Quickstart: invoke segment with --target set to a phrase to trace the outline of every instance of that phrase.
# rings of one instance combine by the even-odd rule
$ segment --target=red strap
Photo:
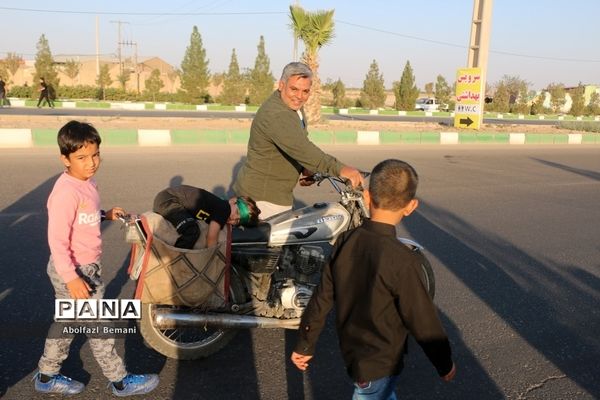
[[[229,301],[230,283],[231,276],[230,278],[231,270],[231,254],[232,232],[232,227],[230,224],[226,224],[227,228],[227,232],[226,255],[226,260],[224,282],[224,294],[225,302],[228,303]]]
[[[145,217],[141,216],[142,225],[147,235],[146,242],[145,250],[142,263],[142,269],[139,276],[136,289],[135,295],[135,299],[141,299],[144,285],[145,273],[150,255],[150,253],[152,250],[153,234],[149,226]]]
[[[131,275],[135,259],[137,245],[134,242],[131,247],[130,261],[129,264],[127,272],[128,275]]]

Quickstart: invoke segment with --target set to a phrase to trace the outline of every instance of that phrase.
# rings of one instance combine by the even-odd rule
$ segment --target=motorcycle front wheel
[[[433,300],[435,295],[435,276],[431,265],[429,261],[426,257],[421,250],[414,250],[420,256],[421,262],[422,280],[424,284],[431,299]]]
[[[233,339],[238,331],[234,329],[225,329],[206,327],[193,327],[161,329],[153,325],[156,310],[167,308],[171,310],[175,309],[179,311],[190,309],[186,307],[143,303],[142,308],[142,317],[139,325],[141,335],[149,346],[156,351],[170,358],[184,360],[190,360],[208,357],[222,349]],[[230,289],[230,301],[235,304],[243,303],[245,298],[245,292],[241,283],[236,276],[232,273]]]
[[[419,257],[421,266],[421,279],[431,299],[433,300],[435,295],[435,278],[432,266],[423,251],[423,247],[415,241],[405,238],[399,237],[397,239],[410,249],[414,253]]]

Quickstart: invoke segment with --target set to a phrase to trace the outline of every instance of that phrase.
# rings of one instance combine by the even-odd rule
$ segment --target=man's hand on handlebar
[[[314,174],[313,172],[308,170],[305,167],[302,172],[302,174],[299,180],[300,185],[303,186],[309,186],[315,183]]]
[[[344,166],[340,171],[340,176],[350,181],[353,188],[363,187],[365,183],[363,175],[359,170],[353,167],[349,166]]]

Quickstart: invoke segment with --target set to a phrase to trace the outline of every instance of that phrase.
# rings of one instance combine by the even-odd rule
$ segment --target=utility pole
[[[110,23],[116,23],[118,26],[118,37],[117,41],[118,45],[118,50],[119,70],[120,74],[124,73],[123,72],[122,56],[121,47],[121,25],[123,24],[127,24],[130,22],[120,21],[122,20],[118,20],[116,21],[110,21]]]
[[[470,38],[468,50],[467,68],[462,68],[457,71],[456,90],[456,100],[454,118],[454,127],[480,130],[483,114],[488,60],[493,0],[474,0]]]
[[[474,0],[473,12],[467,65],[468,68],[481,68],[481,79],[482,89],[485,95],[485,89],[489,50],[489,45],[492,16],[492,10],[493,0]]]
[[[139,73],[138,62],[138,51],[137,42],[127,41],[123,42],[120,43],[125,46],[130,46],[134,47],[134,71],[136,75],[136,84],[137,92],[139,95],[140,91]]]
[[[100,17],[96,16],[96,75],[98,78],[100,71],[99,52],[99,18]]]

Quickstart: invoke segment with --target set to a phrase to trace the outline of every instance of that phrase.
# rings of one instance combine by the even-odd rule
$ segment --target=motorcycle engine
[[[261,316],[283,318],[297,318],[301,316],[311,297],[314,289],[319,284],[320,275],[326,259],[324,249],[318,246],[304,245],[294,245],[275,248],[262,248],[255,247],[241,248],[232,253],[232,261],[245,270],[246,285],[252,298],[253,314]]]
[[[291,246],[285,248],[283,254],[279,269],[274,275],[274,279],[276,283],[273,287],[277,290],[282,306],[286,309],[296,311],[298,315],[301,315],[312,295],[314,288],[319,282],[321,272],[325,262],[325,257],[323,249],[318,246]]]

